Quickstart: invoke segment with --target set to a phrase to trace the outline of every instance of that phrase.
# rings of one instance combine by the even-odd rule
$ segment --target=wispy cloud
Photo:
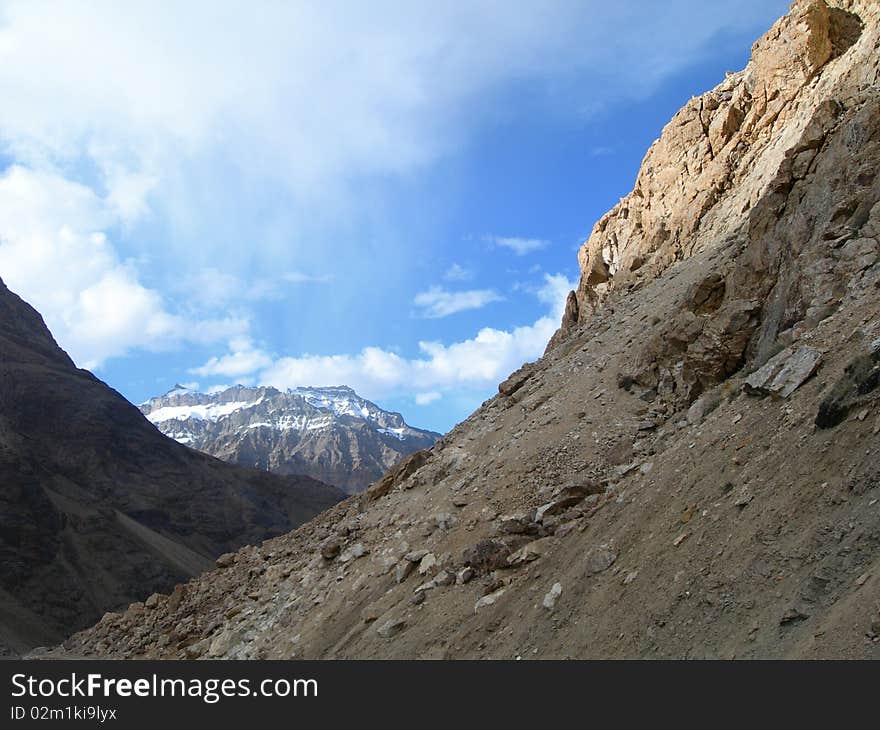
[[[333,276],[330,274],[317,275],[304,273],[300,271],[291,271],[281,275],[283,280],[290,283],[327,283],[333,280]]]
[[[444,273],[443,278],[448,281],[468,281],[472,279],[474,275],[472,271],[464,267],[457,263],[453,263]]]
[[[489,289],[475,290],[453,291],[437,286],[433,286],[426,291],[418,294],[413,300],[419,315],[428,318],[443,318],[463,311],[479,309],[493,302],[503,301],[503,297],[493,290]]]
[[[426,406],[439,400],[442,398],[442,394],[435,391],[428,391],[430,392],[418,393],[416,394],[414,399],[417,405]]]
[[[549,241],[543,239],[516,237],[489,236],[485,238],[496,246],[508,249],[512,251],[518,256],[523,256],[545,248],[549,245]]]

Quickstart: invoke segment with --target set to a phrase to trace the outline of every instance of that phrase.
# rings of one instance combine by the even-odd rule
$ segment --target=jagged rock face
[[[176,386],[170,392],[141,405],[141,410],[163,433],[191,447],[230,462],[283,474],[304,474],[339,487],[350,493],[359,492],[378,479],[404,456],[433,445],[441,434],[409,427],[399,413],[385,411],[347,387],[303,388],[282,392],[275,388],[234,386],[212,396]]]
[[[584,278],[550,350],[500,384],[499,393],[428,451],[417,453],[362,495],[350,498],[294,532],[237,554],[144,612],[135,606],[72,638],[54,653],[59,656],[285,658],[843,657],[880,659],[880,280],[878,164],[880,160],[880,9],[875,2],[801,2],[757,44],[750,67],[682,110],[647,157],[635,191],[599,223],[582,255]]]
[[[0,283],[0,656],[58,640],[98,619],[106,611],[145,597],[203,571],[219,554],[290,530],[343,497],[337,489],[305,477],[282,477],[236,467],[191,451],[160,434],[133,406],[86,370],[78,370],[53,339],[39,314]]]
[[[599,221],[579,253],[582,276],[577,293],[577,323],[563,322],[565,332],[588,320],[613,291],[634,291],[682,260],[709,251],[720,257],[707,279],[696,284],[689,302],[642,348],[625,377],[649,395],[677,407],[694,401],[705,390],[728,377],[749,361],[759,365],[835,311],[848,287],[858,286],[877,256],[876,221],[880,182],[875,173],[880,127],[877,92],[878,52],[871,42],[879,10],[875,2],[810,0],[799,2],[754,47],[750,64],[705,95],[693,99],[676,115],[647,154],[633,191]]]

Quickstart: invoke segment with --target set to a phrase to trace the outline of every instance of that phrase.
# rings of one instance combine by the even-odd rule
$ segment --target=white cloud
[[[430,392],[418,393],[415,396],[415,401],[417,405],[424,406],[429,405],[441,399],[443,394],[435,391],[428,391]]]
[[[577,282],[568,280],[567,277],[561,274],[545,274],[543,284],[536,291],[537,298],[549,307],[557,320],[561,321],[565,309],[568,293],[576,288]]]
[[[131,348],[164,349],[188,342],[209,343],[225,339],[247,328],[247,322],[237,317],[195,320],[170,312],[160,293],[142,284],[132,263],[121,260],[103,230],[113,225],[121,214],[115,202],[100,198],[88,187],[72,182],[53,172],[39,172],[13,164],[0,177],[0,275],[11,289],[37,306],[58,341],[81,367],[96,368],[107,358],[127,353]]]
[[[510,237],[501,237],[493,236],[488,239],[497,246],[509,249],[519,256],[523,256],[541,249],[545,248],[549,245],[549,241],[541,239],[532,238]]]
[[[491,303],[504,300],[501,296],[492,290],[478,290],[450,291],[438,286],[433,286],[426,291],[418,294],[413,300],[415,305],[420,311],[420,316],[431,318],[442,318],[459,312],[481,308]]]
[[[453,263],[444,274],[443,278],[448,281],[470,281],[473,277],[473,272],[457,263]]]
[[[192,369],[192,373],[203,377],[220,376],[231,378],[247,375],[271,366],[273,361],[269,354],[256,347],[249,337],[241,337],[230,341],[229,346],[230,352],[220,357],[214,357],[200,367]]]
[[[233,343],[229,354],[211,360],[193,371],[202,376],[221,375],[228,377],[252,374],[257,382],[282,388],[307,385],[320,386],[347,384],[368,397],[375,398],[408,394],[432,395],[457,390],[484,390],[495,385],[524,362],[538,358],[560,323],[567,293],[575,284],[563,275],[545,275],[543,285],[535,291],[540,300],[547,305],[547,313],[531,325],[504,330],[487,327],[480,330],[474,337],[447,345],[437,342],[419,342],[419,357],[407,358],[379,347],[368,347],[356,354],[308,355],[272,359],[247,339]]]

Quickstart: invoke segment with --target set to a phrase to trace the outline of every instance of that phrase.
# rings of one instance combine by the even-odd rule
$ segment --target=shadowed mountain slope
[[[60,639],[98,619],[104,612],[169,588],[209,567],[218,554],[286,532],[342,498],[339,490],[306,477],[283,477],[233,466],[191,450],[160,434],[135,407],[87,371],[78,369],[56,344],[39,314],[0,282],[0,651],[13,653]]]

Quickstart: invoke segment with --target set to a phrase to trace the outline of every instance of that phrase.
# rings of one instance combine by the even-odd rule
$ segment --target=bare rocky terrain
[[[41,644],[54,643],[99,619],[103,613],[164,590],[205,570],[219,554],[289,531],[344,497],[338,489],[306,477],[283,477],[233,466],[190,450],[159,433],[133,405],[86,370],[78,369],[53,339],[39,314],[0,282],[0,656],[18,654]]]
[[[305,387],[284,391],[270,387],[247,387],[238,385],[213,394],[200,393],[180,386],[141,405],[140,409],[163,433],[188,446],[229,462],[282,474],[306,475],[353,493],[361,492],[403,458],[414,452],[432,446],[441,434],[408,426],[401,414],[383,410],[345,386],[325,387]]]
[[[880,658],[880,177],[880,4],[872,0],[800,0],[754,47],[749,66],[683,107],[649,150],[632,193],[599,221],[579,255],[583,278],[544,357],[514,373],[491,399],[432,448],[412,455],[364,493],[342,502],[292,533],[221,557],[213,571],[113,615],[49,652],[47,656],[283,658]]]

